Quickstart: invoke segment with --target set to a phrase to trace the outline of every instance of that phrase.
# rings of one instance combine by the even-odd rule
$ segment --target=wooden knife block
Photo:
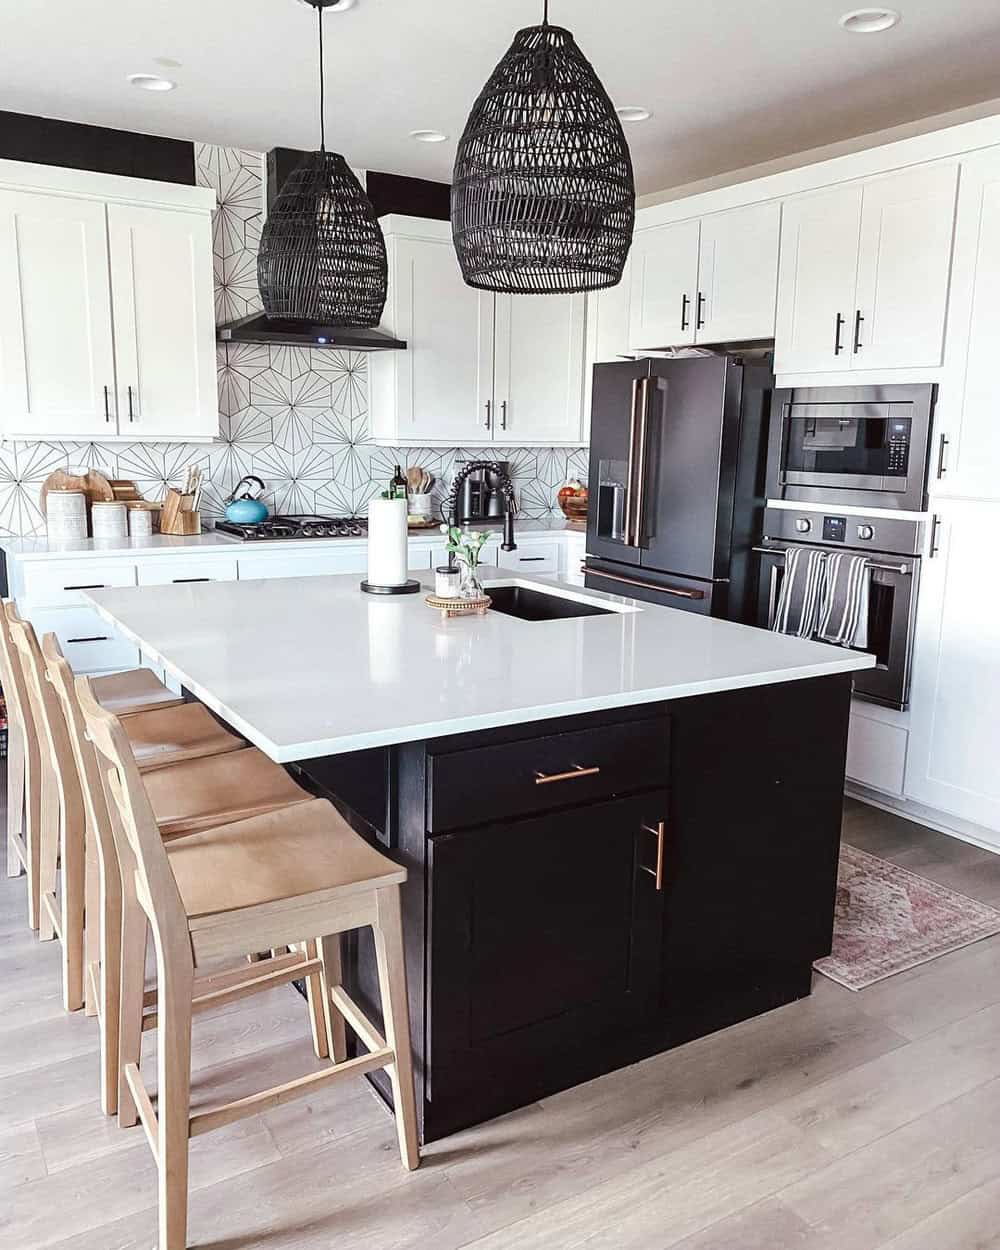
[[[200,513],[193,510],[194,495],[182,493],[169,487],[162,505],[160,517],[160,532],[166,534],[190,536],[200,534],[201,530]]]

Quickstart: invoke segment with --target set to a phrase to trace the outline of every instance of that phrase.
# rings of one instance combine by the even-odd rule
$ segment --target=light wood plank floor
[[[812,998],[555,1097],[430,1147],[417,1174],[401,1171],[392,1123],[363,1083],[295,1102],[196,1141],[192,1146],[190,1244],[203,1250],[402,1250],[406,1248],[516,1250],[877,1250],[1000,1250],[1000,937],[970,947],[856,995],[818,977]],[[39,944],[25,929],[24,880],[0,880],[0,1245],[6,1250],[148,1250],[155,1244],[155,1174],[141,1129],[121,1132],[99,1112],[96,1024],[60,1008],[56,947]],[[195,1098],[226,1097],[313,1068],[305,1009],[287,988],[196,1021]],[[844,819],[851,842],[982,899],[1000,904],[1000,859],[852,801]]]

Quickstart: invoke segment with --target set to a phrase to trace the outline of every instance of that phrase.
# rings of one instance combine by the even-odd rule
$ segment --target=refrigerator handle
[[[641,414],[637,474],[637,502],[635,512],[635,545],[639,546],[647,535],[646,528],[645,508],[647,496],[647,472],[646,459],[648,447],[648,436],[651,402],[651,397],[658,392],[666,391],[666,379],[654,376],[647,376],[641,379]]]
[[[624,542],[625,546],[636,546],[637,542],[633,535],[633,488],[635,477],[636,433],[639,415],[639,398],[640,378],[634,378],[632,382],[632,397],[631,401],[626,483],[625,490]]]

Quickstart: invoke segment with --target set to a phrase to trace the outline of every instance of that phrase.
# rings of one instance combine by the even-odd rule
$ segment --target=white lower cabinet
[[[1000,585],[996,577],[996,534],[1000,525],[1000,504],[958,500],[937,504],[936,555],[924,560],[910,707],[910,739],[905,781],[905,797],[995,831],[996,844],[1000,849],[1000,767],[997,760],[1000,741]]]
[[[92,608],[86,607],[65,608],[32,610],[27,613],[39,639],[49,632],[55,633],[64,655],[75,672],[86,673],[130,668],[139,665],[139,648],[119,635],[111,625]]]
[[[852,707],[849,728],[846,773],[849,780],[893,796],[899,796],[903,794],[908,732],[905,727],[882,719],[871,705],[856,700]]]
[[[557,574],[560,570],[560,543],[555,541],[543,542],[519,543],[517,549],[512,552],[499,551],[497,557],[500,568],[536,574]]]
[[[140,586],[236,580],[238,575],[237,559],[215,556],[189,557],[172,556],[138,564],[138,582]]]

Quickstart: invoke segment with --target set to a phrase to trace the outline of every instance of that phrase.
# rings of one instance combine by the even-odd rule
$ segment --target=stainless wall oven
[[[775,390],[769,442],[767,495],[771,499],[916,511],[925,511],[929,442],[936,389],[933,385],[802,388]]]
[[[921,562],[922,522],[836,511],[823,512],[799,511],[769,507],[765,513],[763,543],[754,549],[760,560],[758,587],[757,624],[768,629],[774,617],[787,549],[794,547],[843,551],[847,555],[864,554],[868,560],[870,581],[867,651],[875,655],[877,667],[855,673],[854,694],[867,700],[900,709],[907,707],[917,598]]]

